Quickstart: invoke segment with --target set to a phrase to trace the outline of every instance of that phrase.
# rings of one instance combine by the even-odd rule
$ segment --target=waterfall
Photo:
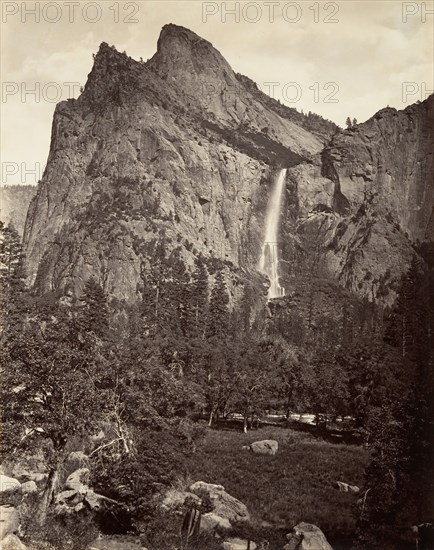
[[[270,287],[268,293],[268,299],[285,296],[285,289],[279,285],[278,273],[279,253],[278,243],[279,225],[283,192],[285,187],[286,169],[283,169],[278,172],[275,183],[267,208],[265,224],[266,231],[259,266],[260,271],[267,275],[270,280]]]

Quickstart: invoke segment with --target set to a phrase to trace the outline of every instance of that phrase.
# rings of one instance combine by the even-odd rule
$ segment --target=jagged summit
[[[190,30],[173,24],[168,24],[162,28],[157,45],[157,52],[148,63],[149,67],[163,78],[184,79],[187,85],[193,83],[197,85],[199,79],[213,83],[216,78],[220,78],[229,85],[236,85],[235,76],[229,64],[213,45]]]
[[[171,23],[163,25],[158,41],[158,47],[163,46],[165,41],[170,40],[174,38],[180,38],[193,44],[199,42],[203,42],[211,45],[210,43],[189,29],[185,27]]]
[[[126,62],[139,63],[130,57],[129,57],[126,52],[119,52],[114,45],[110,45],[105,42],[102,42],[99,47],[98,52],[94,56],[94,65],[107,64],[119,62]]]

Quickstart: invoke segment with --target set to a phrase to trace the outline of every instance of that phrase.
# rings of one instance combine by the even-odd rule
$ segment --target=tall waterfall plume
[[[270,286],[268,292],[268,299],[285,296],[285,289],[279,285],[278,271],[279,255],[278,238],[282,199],[285,186],[286,173],[287,169],[282,169],[278,172],[275,183],[267,208],[265,224],[266,231],[259,266],[260,271],[267,275],[270,280]]]

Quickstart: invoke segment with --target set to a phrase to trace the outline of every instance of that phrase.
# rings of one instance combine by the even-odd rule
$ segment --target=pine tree
[[[352,125],[353,127],[357,125],[358,123],[356,118],[353,118]]]
[[[204,338],[206,329],[206,321],[208,317],[209,286],[208,279],[208,273],[202,258],[200,256],[196,261],[196,268],[193,273],[191,287],[191,303],[192,307],[191,311],[190,328],[190,334],[194,337]]]
[[[29,298],[26,293],[25,276],[23,265],[23,260],[21,240],[19,235],[11,223],[7,228],[0,221],[0,321],[3,338],[7,340],[7,335],[19,331],[21,326],[25,320],[24,315],[28,304]]]
[[[97,338],[101,338],[106,335],[109,324],[109,313],[108,309],[107,298],[102,288],[94,278],[90,278],[86,283],[83,293],[80,299],[81,305],[79,312],[79,321],[81,325],[81,329],[89,333],[93,333]]]
[[[362,522],[362,531],[365,530],[366,546],[370,548],[386,548],[388,539],[393,536],[393,525],[418,524],[430,521],[434,511],[432,500],[434,489],[434,452],[432,436],[432,403],[434,396],[434,383],[432,371],[433,351],[430,341],[433,326],[427,298],[433,291],[431,273],[426,272],[427,266],[422,266],[418,258],[414,257],[408,272],[403,276],[396,305],[386,325],[385,334],[385,349],[389,349],[379,373],[389,370],[394,377],[382,383],[381,403],[369,411],[372,453],[372,460],[367,472],[367,479],[371,490],[366,501],[366,509]],[[374,383],[380,387],[378,374]]]
[[[347,117],[346,121],[346,125],[348,129],[352,127],[352,125],[351,118],[349,117]]]
[[[240,304],[239,325],[241,329],[244,333],[249,333],[251,328],[251,317],[253,298],[253,289],[251,283],[246,283],[244,290],[243,296]]]
[[[224,340],[228,334],[230,317],[228,303],[229,305],[229,298],[224,278],[223,273],[220,269],[216,274],[214,286],[211,292],[207,328],[207,334],[208,338],[214,338],[218,340]]]

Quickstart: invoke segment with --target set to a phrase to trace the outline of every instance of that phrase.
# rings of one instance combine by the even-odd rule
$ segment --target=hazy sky
[[[1,139],[2,183],[35,183],[42,173],[48,155],[53,111],[57,101],[79,96],[79,85],[84,85],[92,66],[92,57],[103,40],[134,58],[147,60],[154,54],[161,27],[168,22],[183,25],[210,41],[226,58],[234,70],[250,77],[265,91],[298,110],[313,111],[343,126],[348,115],[362,122],[387,105],[400,108],[426,98],[433,86],[433,2],[404,2],[392,0],[323,2],[312,1],[214,2],[165,0],[127,2],[110,0],[95,2],[85,0],[64,2],[45,1],[17,2],[2,0],[1,58],[2,68]],[[36,168],[37,175],[29,173]]]

